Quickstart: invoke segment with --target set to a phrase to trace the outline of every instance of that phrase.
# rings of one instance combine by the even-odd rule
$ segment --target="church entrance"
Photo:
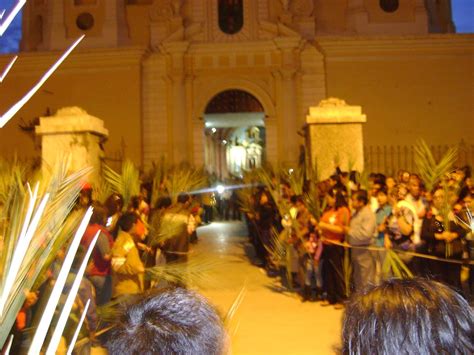
[[[260,167],[265,160],[265,113],[262,105],[254,96],[245,91],[234,89],[224,91],[214,96],[206,106],[204,117],[205,127],[205,166],[207,170],[221,180],[233,177],[243,177],[244,172]]]

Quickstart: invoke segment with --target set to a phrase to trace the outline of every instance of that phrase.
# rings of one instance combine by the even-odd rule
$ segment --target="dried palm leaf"
[[[458,153],[458,147],[456,146],[450,148],[442,157],[438,163],[436,161],[427,143],[423,140],[419,140],[415,146],[415,164],[422,180],[424,183],[427,190],[432,191],[434,187],[438,184],[445,175],[451,171],[453,166],[457,159]]]

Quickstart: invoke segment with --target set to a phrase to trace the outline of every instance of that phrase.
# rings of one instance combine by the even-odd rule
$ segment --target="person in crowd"
[[[420,240],[421,226],[426,213],[426,206],[425,202],[422,197],[422,183],[420,177],[416,174],[411,174],[409,179],[408,188],[408,193],[404,200],[411,205],[411,208],[416,211],[415,217],[413,239],[415,246],[419,246],[421,239]]]
[[[220,355],[227,353],[228,345],[228,338],[222,321],[217,311],[204,297],[193,291],[182,288],[164,288],[149,294],[144,295],[127,307],[120,319],[114,327],[107,343],[107,349],[110,354],[119,355],[138,354],[142,355],[171,354]]]
[[[262,266],[266,268],[272,266],[271,256],[268,251],[272,238],[272,227],[276,224],[277,212],[272,198],[269,192],[265,190],[261,190],[259,195],[257,197],[256,214],[255,221],[257,229],[257,236],[256,240],[257,248],[256,247],[257,256],[262,259]]]
[[[414,278],[410,279],[390,279],[377,286],[373,286],[363,290],[354,295],[347,304],[343,318],[341,348],[339,352],[344,355],[379,354],[442,354],[461,355],[474,354],[474,312],[467,302],[457,293],[444,284],[426,279]]]
[[[107,211],[107,220],[106,225],[107,229],[111,232],[113,237],[115,238],[118,236],[115,233],[116,229],[116,225],[122,213],[122,210],[124,206],[123,198],[121,194],[116,193],[112,193],[105,201],[104,205]]]
[[[372,251],[364,248],[373,244],[376,233],[376,220],[375,215],[368,204],[368,193],[364,190],[358,190],[352,197],[352,207],[354,212],[351,218],[349,226],[344,227],[347,235],[347,241],[353,248],[351,250],[351,261],[353,273],[353,283],[356,291],[361,289],[374,282],[374,277],[375,265]]]
[[[94,209],[88,226],[81,241],[81,245],[85,248],[88,248],[94,237],[99,232],[98,238],[92,254],[91,260],[86,271],[87,276],[95,288],[97,298],[96,301],[97,305],[101,305],[110,301],[112,294],[111,261],[113,242],[113,238],[105,226],[106,220],[106,211],[104,207],[95,201],[93,207]]]
[[[326,195],[327,208],[321,217],[318,227],[323,238],[323,248],[322,257],[323,263],[322,267],[323,283],[323,288],[327,295],[327,301],[322,303],[324,306],[329,305],[334,305],[340,308],[346,296],[343,262],[344,256],[344,248],[338,245],[331,244],[331,241],[342,243],[344,241],[345,231],[345,227],[349,225],[350,219],[350,213],[346,199],[341,189],[330,189]]]
[[[389,198],[392,209],[391,213],[387,219],[384,243],[385,248],[403,251],[415,251],[415,245],[413,241],[414,226],[416,211],[405,201],[404,201],[406,194],[403,186],[398,185],[392,190],[392,194]],[[408,264],[412,261],[412,257],[408,255],[400,255],[401,260]]]
[[[445,190],[442,186],[435,188],[432,195],[433,197],[432,206],[427,216],[423,221],[421,237],[426,244],[428,253],[442,259],[444,258],[461,260],[463,253],[463,239],[466,233],[461,224],[457,222],[446,197]],[[446,283],[459,290],[461,289],[461,282],[460,277],[461,265],[441,260],[429,260],[429,271],[432,277],[442,282]]]
[[[322,241],[316,229],[311,222],[310,227],[304,238],[303,247],[302,264],[304,271],[304,285],[302,297],[303,302],[310,300],[313,301],[322,296],[322,284],[320,262],[323,246]],[[312,298],[312,284],[314,281],[316,288],[316,298]]]
[[[136,232],[138,217],[134,212],[126,212],[120,218],[117,223],[118,229],[118,234],[112,249],[112,259],[111,263],[113,272],[113,297],[115,298],[122,295],[139,293],[143,291],[143,278],[145,270],[144,266],[140,258],[139,252],[136,243],[142,241],[138,239]]]
[[[203,223],[207,224],[212,222],[213,220],[213,213],[214,207],[216,204],[215,194],[211,191],[206,192],[202,193],[201,197],[201,201],[204,211],[203,219]]]
[[[180,193],[178,196],[176,206],[166,211],[163,217],[162,224],[163,235],[167,235],[167,239],[163,242],[163,249],[167,263],[174,262],[187,262],[189,250],[189,239],[192,232],[191,227],[189,206],[190,202],[190,196],[185,193]]]
[[[377,194],[377,199],[379,207],[376,212],[376,221],[377,235],[375,239],[375,246],[380,248],[384,248],[384,243],[385,233],[387,226],[387,221],[392,211],[392,207],[389,203],[388,196],[388,191],[387,186],[383,185],[379,190]],[[376,269],[374,282],[376,283],[380,282],[382,275],[382,267],[384,262],[385,256],[385,251],[378,251],[374,253],[375,259],[375,263]]]

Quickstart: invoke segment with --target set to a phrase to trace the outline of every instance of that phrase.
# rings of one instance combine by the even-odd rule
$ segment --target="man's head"
[[[410,195],[416,199],[418,199],[420,197],[421,193],[421,180],[419,176],[415,174],[411,174],[409,179],[408,188]]]
[[[154,354],[223,354],[225,350],[227,337],[223,324],[214,307],[203,297],[192,291],[181,288],[166,288],[154,293],[147,295],[127,308],[107,343],[107,347],[110,354],[138,354],[143,355]]]
[[[366,190],[357,190],[352,196],[352,206],[355,210],[359,210],[363,208],[368,202],[368,194]]]
[[[138,220],[138,216],[135,213],[131,212],[125,212],[119,219],[117,223],[117,225],[122,231],[127,232],[131,234],[133,234],[134,230],[133,230]]]
[[[380,285],[371,287],[352,297],[346,307],[343,322],[342,345],[342,354],[468,354],[474,352],[474,313],[467,302],[458,294],[447,286],[437,282],[424,279],[393,279],[384,282]]]

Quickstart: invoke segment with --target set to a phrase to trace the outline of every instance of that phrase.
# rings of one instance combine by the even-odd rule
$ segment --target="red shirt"
[[[111,263],[110,260],[105,260],[102,256],[101,252],[97,243],[92,253],[92,265],[88,269],[88,275],[93,276],[105,276],[110,274]],[[88,225],[80,243],[86,248],[88,248],[94,237],[97,232],[98,231],[108,239],[109,247],[111,249],[113,245],[113,239],[109,232],[106,228],[98,224]],[[100,238],[104,236],[99,236]]]
[[[324,212],[321,218],[321,221],[332,225],[341,226],[348,226],[350,221],[350,210],[346,207],[341,207],[337,210],[331,209]],[[335,233],[327,230],[323,230],[321,235],[325,238],[341,242],[344,241],[344,233]]]

